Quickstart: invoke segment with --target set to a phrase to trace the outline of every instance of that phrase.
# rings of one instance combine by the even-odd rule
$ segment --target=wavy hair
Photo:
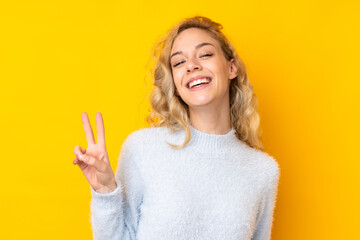
[[[253,87],[249,81],[243,61],[240,59],[233,46],[221,31],[224,27],[219,23],[215,22],[208,18],[201,16],[195,16],[182,21],[169,30],[163,38],[155,44],[152,53],[155,61],[155,65],[151,70],[151,74],[153,78],[153,89],[150,94],[150,100],[151,108],[146,120],[150,127],[156,127],[165,126],[173,132],[182,128],[185,130],[185,140],[180,146],[167,143],[177,150],[188,144],[191,138],[189,109],[187,104],[177,95],[175,85],[172,76],[170,57],[172,46],[175,39],[181,32],[189,28],[197,28],[205,30],[220,44],[223,54],[228,61],[234,58],[234,63],[238,70],[238,74],[236,78],[232,79],[229,89],[231,123],[236,132],[236,137],[251,147],[256,148],[263,149],[261,141],[260,117],[257,111],[257,99],[254,93]]]

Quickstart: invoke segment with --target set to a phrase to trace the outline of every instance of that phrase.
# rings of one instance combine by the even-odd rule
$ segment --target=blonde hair
[[[259,128],[260,118],[257,109],[257,99],[252,86],[249,81],[244,64],[237,54],[235,49],[221,31],[222,25],[202,16],[195,16],[182,21],[169,30],[164,38],[155,44],[153,50],[153,56],[155,59],[155,65],[151,70],[154,81],[154,88],[151,92],[150,97],[151,110],[146,119],[150,127],[154,127],[165,126],[173,132],[182,128],[185,130],[185,140],[180,146],[167,143],[177,150],[188,144],[191,138],[191,133],[189,125],[189,109],[186,103],[176,93],[176,88],[173,81],[170,60],[171,48],[176,37],[183,31],[189,28],[197,28],[205,30],[215,39],[219,42],[225,57],[229,62],[232,58],[238,70],[238,76],[231,81],[229,93],[230,97],[230,117],[232,126],[235,130],[236,137],[240,140],[246,143],[251,147],[256,148],[263,149],[261,141],[261,129]]]

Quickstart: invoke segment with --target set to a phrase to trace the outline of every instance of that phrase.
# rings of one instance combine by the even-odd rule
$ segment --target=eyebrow
[[[214,46],[213,44],[206,42],[202,42],[204,43],[201,43],[195,46],[195,49],[197,49],[207,45],[211,45]],[[174,53],[170,56],[170,61],[172,57],[179,54],[182,54],[182,51],[178,51]]]

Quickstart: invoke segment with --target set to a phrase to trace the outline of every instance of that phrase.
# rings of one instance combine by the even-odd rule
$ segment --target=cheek
[[[213,63],[210,67],[209,65],[209,69],[211,69],[212,73],[217,75],[219,79],[224,80],[228,79],[227,78],[227,65],[222,62],[216,62],[218,63]]]
[[[210,63],[210,61],[205,63],[204,62],[203,67],[207,69],[214,74],[218,74],[219,72],[220,67],[219,66],[220,63],[213,61],[215,62],[211,61]]]
[[[179,71],[173,71],[173,80],[177,88],[181,86],[181,77]]]

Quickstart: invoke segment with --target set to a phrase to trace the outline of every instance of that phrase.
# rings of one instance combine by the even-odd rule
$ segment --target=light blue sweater
[[[91,205],[91,217],[94,239],[103,240],[203,240],[266,240],[270,239],[280,172],[279,166],[275,159],[266,153],[250,147],[245,143],[236,138],[234,129],[223,135],[209,134],[198,130],[190,125],[192,136],[190,143],[180,150],[172,149],[165,141],[174,144],[181,144],[185,138],[185,130],[179,130],[172,134],[166,127],[145,128],[132,132],[124,142],[120,155],[119,163],[116,173],[117,188],[113,192],[102,194],[97,192],[91,187],[92,200]]]

